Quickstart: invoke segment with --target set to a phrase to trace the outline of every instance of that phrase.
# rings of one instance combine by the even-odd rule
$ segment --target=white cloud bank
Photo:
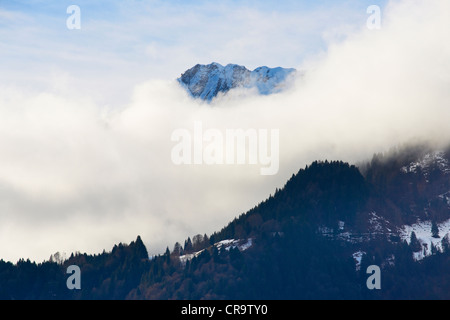
[[[306,77],[297,80],[293,88],[281,94],[264,97],[236,92],[217,100],[210,106],[191,99],[175,82],[153,81],[137,85],[129,103],[119,111],[102,109],[88,97],[80,97],[69,89],[60,90],[60,94],[46,93],[35,94],[4,86],[0,89],[0,258],[14,261],[21,257],[42,260],[57,251],[76,251],[99,252],[121,241],[130,242],[140,233],[152,253],[161,252],[165,247],[196,233],[210,233],[219,229],[236,216],[246,211],[264,199],[300,168],[314,160],[337,159],[355,162],[397,144],[422,139],[430,139],[440,143],[450,142],[450,44],[447,40],[447,33],[450,28],[450,4],[447,0],[421,1],[393,1],[383,14],[383,28],[378,31],[361,30],[348,36],[344,43],[331,44],[326,55],[299,67],[307,70]],[[280,129],[280,173],[275,176],[260,176],[260,166],[175,166],[171,160],[171,132],[181,128],[193,130],[195,121],[202,121],[204,127],[218,129]]]

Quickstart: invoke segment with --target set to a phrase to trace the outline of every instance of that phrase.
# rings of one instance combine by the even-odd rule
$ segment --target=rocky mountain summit
[[[219,93],[226,93],[232,89],[237,88],[256,88],[260,94],[267,95],[279,92],[286,86],[286,82],[288,78],[296,73],[295,69],[259,67],[252,71],[248,70],[246,67],[234,64],[230,64],[223,66],[218,63],[213,63],[208,65],[202,65],[198,64],[181,75],[178,80],[180,84],[186,88],[194,98],[199,98],[203,100],[210,101],[214,99]]]

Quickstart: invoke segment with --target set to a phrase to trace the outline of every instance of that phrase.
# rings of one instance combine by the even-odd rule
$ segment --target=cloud
[[[0,81],[29,87],[35,90],[47,90],[53,83],[47,78],[48,73],[66,72],[72,76],[67,78],[74,92],[92,97],[98,104],[109,105],[119,108],[126,104],[135,84],[151,79],[171,80],[178,77],[180,73],[198,63],[220,62],[224,64],[237,63],[253,69],[262,65],[291,67],[296,65],[307,56],[326,49],[325,40],[341,34],[340,30],[362,22],[366,14],[359,1],[352,4],[337,5],[332,1],[323,1],[314,6],[304,1],[292,1],[281,4],[270,1],[223,1],[219,3],[207,1],[179,1],[175,4],[169,1],[91,1],[81,0],[76,3],[81,9],[81,30],[68,30],[66,26],[67,7],[73,3],[69,1],[50,2],[34,1],[23,2],[19,4],[4,3],[3,16],[20,17],[0,23],[0,57],[7,61],[0,75]]]
[[[194,234],[217,231],[236,216],[246,211],[264,199],[299,169],[314,160],[339,159],[354,162],[369,158],[374,153],[404,142],[429,139],[444,143],[450,142],[449,110],[450,94],[450,44],[445,40],[449,24],[446,14],[450,8],[448,1],[417,1],[394,1],[384,10],[382,29],[378,31],[367,31],[364,22],[359,30],[349,32],[344,40],[330,43],[326,53],[311,58],[297,67],[306,71],[305,77],[296,79],[294,86],[283,93],[270,96],[258,96],[251,92],[234,91],[208,105],[191,99],[175,81],[151,80],[135,86],[126,104],[112,109],[98,103],[94,96],[83,94],[71,87],[73,73],[55,74],[49,80],[51,90],[28,90],[18,86],[0,86],[0,222],[0,257],[11,261],[22,257],[43,260],[56,251],[75,251],[100,252],[121,241],[130,242],[140,233],[152,253],[162,252],[165,247]],[[193,130],[195,121],[201,121],[205,129],[280,129],[280,172],[274,176],[260,176],[260,165],[175,166],[171,160],[171,151],[175,144],[170,138],[175,129]],[[155,50],[147,47],[147,54],[157,54],[158,43]],[[271,35],[257,42],[270,41]],[[105,94],[105,87],[100,86],[99,92]],[[251,62],[251,53],[244,58]]]

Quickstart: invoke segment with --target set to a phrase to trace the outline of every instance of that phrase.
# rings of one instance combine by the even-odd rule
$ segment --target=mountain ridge
[[[267,95],[279,92],[283,90],[289,77],[294,75],[297,71],[292,68],[288,69],[279,67],[271,68],[265,66],[259,67],[252,71],[248,70],[246,67],[235,64],[229,64],[225,66],[215,62],[207,65],[198,64],[184,72],[177,80],[193,97],[210,102],[221,93],[225,94],[233,89],[240,88],[244,88],[249,89],[256,88],[260,94]]]

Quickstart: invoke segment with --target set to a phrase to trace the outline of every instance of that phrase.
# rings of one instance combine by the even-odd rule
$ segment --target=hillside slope
[[[39,265],[23,260],[14,265],[0,261],[0,298],[5,299],[333,299],[450,299],[450,192],[449,151],[420,146],[394,150],[385,154],[378,154],[368,163],[353,166],[342,162],[315,162],[295,174],[282,189],[211,236],[199,235],[185,241],[184,245],[177,243],[172,250],[150,259],[140,237],[129,245],[120,244],[111,251],[97,255],[75,254],[65,261],[56,259]],[[83,278],[82,291],[69,291],[65,286],[65,271],[69,265],[80,265]],[[368,265],[378,265],[382,271],[382,291],[369,291],[366,286]]]

